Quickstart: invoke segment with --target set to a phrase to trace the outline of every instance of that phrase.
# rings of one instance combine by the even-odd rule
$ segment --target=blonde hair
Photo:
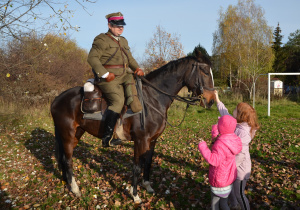
[[[237,118],[236,116],[237,123],[239,123],[246,122],[251,128],[250,132],[252,137],[254,137],[255,133],[255,131],[259,129],[260,127],[258,123],[257,113],[253,107],[247,103],[243,102],[242,102],[238,104],[236,108],[237,112]]]

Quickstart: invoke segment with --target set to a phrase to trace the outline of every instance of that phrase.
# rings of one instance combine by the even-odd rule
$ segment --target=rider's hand
[[[110,82],[115,79],[115,75],[113,73],[109,73],[107,77],[106,76],[106,81],[109,82]]]
[[[141,68],[137,68],[134,73],[135,74],[139,76],[144,76],[144,73],[142,69]]]

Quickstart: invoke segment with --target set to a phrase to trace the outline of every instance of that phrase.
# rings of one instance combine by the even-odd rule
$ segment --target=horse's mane
[[[153,78],[156,78],[157,76],[162,74],[163,75],[170,73],[174,68],[175,67],[184,62],[184,63],[188,63],[192,58],[189,56],[187,57],[186,57],[171,61],[163,66],[153,71],[152,71],[146,75],[146,78],[150,80]]]
[[[178,67],[178,65],[183,63],[187,63],[191,61],[196,61],[205,63],[209,65],[211,65],[211,63],[209,59],[206,56],[202,55],[201,56],[201,57],[197,59],[195,56],[189,56],[185,57],[175,60],[171,61],[163,66],[153,71],[152,71],[146,75],[146,79],[151,80],[152,78],[156,78],[158,74],[159,75],[162,74],[162,75],[167,74],[173,71],[174,67]]]

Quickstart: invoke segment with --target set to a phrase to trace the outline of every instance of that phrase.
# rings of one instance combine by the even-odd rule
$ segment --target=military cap
[[[120,12],[116,12],[118,13],[112,13],[105,16],[109,23],[114,24],[112,25],[123,26],[127,24],[124,21],[123,14]]]

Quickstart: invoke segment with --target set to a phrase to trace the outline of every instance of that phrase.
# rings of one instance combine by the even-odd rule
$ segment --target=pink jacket
[[[237,179],[241,180],[248,179],[250,178],[251,170],[251,159],[249,149],[249,144],[253,138],[255,132],[251,134],[250,133],[251,127],[245,122],[241,123],[238,123],[236,127],[235,134],[241,138],[242,144],[242,151],[235,157],[236,161],[237,171]],[[219,102],[217,105],[217,107],[221,115],[222,116],[226,115],[230,115],[227,109],[223,103]]]
[[[211,151],[208,147],[205,141],[199,143],[198,148],[201,153],[205,159],[210,165],[209,170],[209,183],[214,187],[225,187],[233,183],[236,179],[237,175],[237,171],[235,161],[235,155],[241,151],[242,147],[241,139],[233,133],[229,134],[223,134],[219,136],[213,145]]]

